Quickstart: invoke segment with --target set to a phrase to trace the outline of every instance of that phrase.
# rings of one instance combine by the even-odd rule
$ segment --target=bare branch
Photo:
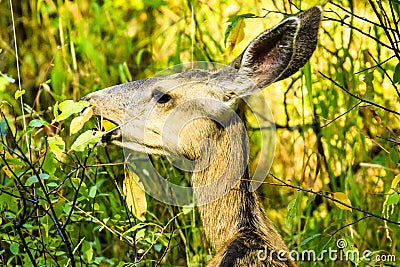
[[[289,184],[278,178],[274,175],[271,173],[269,173],[273,178],[281,183],[281,186],[285,186],[291,188],[304,192],[314,194],[322,197],[325,198],[354,210],[364,213],[372,217],[374,217],[395,225],[400,225],[400,221],[395,221],[384,217],[373,213],[367,210],[356,207],[343,202],[336,199],[328,195],[321,192],[317,192],[312,190],[313,189],[307,189],[297,186]]]

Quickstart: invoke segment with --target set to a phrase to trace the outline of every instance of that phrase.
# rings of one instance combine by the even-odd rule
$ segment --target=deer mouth
[[[106,144],[104,145],[119,143],[122,139],[121,125],[120,125],[114,121],[107,118],[96,117],[99,123],[100,126],[101,124],[101,130],[105,133],[101,139],[101,143]]]

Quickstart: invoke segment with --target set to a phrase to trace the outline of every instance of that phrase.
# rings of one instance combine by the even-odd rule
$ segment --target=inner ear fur
[[[242,96],[251,94],[276,81],[284,79],[295,73],[308,61],[316,47],[317,41],[317,35],[320,23],[322,12],[321,8],[316,6],[296,16],[290,17],[286,19],[271,29],[264,32],[254,39],[242,53],[229,66],[237,70],[237,76],[235,82],[242,85],[235,88],[237,95]],[[250,80],[253,85],[249,85]]]

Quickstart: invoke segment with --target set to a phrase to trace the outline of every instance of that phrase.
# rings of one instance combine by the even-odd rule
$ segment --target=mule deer
[[[196,169],[193,173],[192,182],[196,201],[202,204],[198,207],[205,232],[217,253],[207,266],[296,266],[290,258],[288,249],[270,220],[266,216],[256,195],[250,188],[249,176],[247,168],[248,158],[247,134],[243,122],[245,105],[243,99],[272,83],[286,78],[293,74],[307,62],[315,49],[322,10],[318,7],[314,7],[296,16],[288,17],[276,26],[262,33],[249,44],[242,54],[227,66],[218,71],[189,70],[182,73],[123,84],[104,89],[90,94],[83,98],[93,104],[95,114],[113,122],[120,126],[111,138],[109,142],[141,152],[162,155],[182,155],[187,159],[194,161]],[[123,142],[117,141],[117,132],[124,138]],[[214,185],[205,190],[200,188],[210,184]],[[266,257],[260,257],[260,251],[267,253]]]

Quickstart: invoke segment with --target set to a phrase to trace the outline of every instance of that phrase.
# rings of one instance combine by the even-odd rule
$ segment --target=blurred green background
[[[399,266],[400,213],[399,208],[400,80],[400,34],[399,30],[400,4],[398,0],[374,1],[242,1],[226,0],[200,1],[106,0],[100,1],[24,0],[13,1],[14,25],[9,1],[0,0],[0,137],[0,264],[14,266],[205,266],[214,253],[205,237],[195,209],[168,206],[147,196],[147,218],[142,222],[130,214],[125,204],[121,187],[124,176],[123,153],[116,147],[97,147],[79,152],[68,150],[80,133],[69,135],[70,118],[54,123],[58,104],[67,99],[78,100],[87,93],[117,84],[149,77],[170,66],[189,61],[211,61],[227,64],[237,56],[254,37],[286,17],[317,4],[322,6],[325,11],[316,51],[307,65],[295,75],[264,90],[277,124],[277,146],[271,173],[287,183],[305,190],[286,187],[270,175],[258,191],[268,214],[291,249],[298,251],[315,249],[316,255],[326,248],[337,249],[336,241],[342,237],[350,245],[344,250],[372,251],[375,263],[362,258],[333,261],[326,258],[315,262],[299,262],[299,266]],[[154,158],[155,166],[170,179],[187,183],[187,175],[171,167],[165,159]],[[224,43],[226,32],[237,14],[254,14],[256,18],[245,18],[236,30],[244,32],[244,39],[231,37]],[[324,196],[330,196],[360,209],[350,211]],[[21,91],[19,87],[16,59],[16,46],[18,51]],[[57,159],[55,146],[66,154],[63,160]],[[84,129],[96,128],[96,120],[91,120]],[[257,159],[257,138],[255,138],[253,159]],[[54,146],[48,149],[48,137],[53,137]],[[363,210],[382,217],[377,218]]]

